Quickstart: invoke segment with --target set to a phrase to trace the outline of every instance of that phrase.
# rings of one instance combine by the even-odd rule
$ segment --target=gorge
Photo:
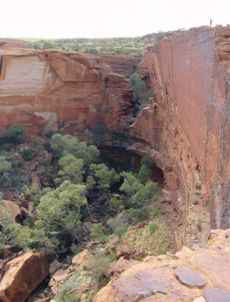
[[[146,156],[152,160],[152,178],[160,184],[162,191],[160,200],[165,209],[173,235],[175,250],[183,249],[174,256],[161,256],[169,270],[166,288],[170,283],[173,265],[188,265],[206,276],[205,300],[192,301],[229,301],[230,283],[219,279],[218,273],[215,269],[207,281],[207,264],[205,260],[205,244],[211,238],[207,251],[210,256],[210,263],[216,260],[221,266],[223,260],[218,252],[218,244],[223,244],[222,256],[229,262],[229,231],[211,231],[211,229],[226,229],[230,227],[230,163],[229,159],[230,129],[229,109],[230,99],[230,26],[194,28],[169,35],[148,46],[141,57],[128,55],[106,54],[88,54],[51,50],[39,50],[28,48],[16,43],[0,43],[0,132],[3,133],[10,125],[24,125],[29,136],[36,137],[56,132],[75,135],[89,143],[94,144],[113,159],[123,158],[124,162]],[[190,301],[202,295],[203,286],[193,289],[187,289],[185,294],[178,284],[178,293],[171,292],[155,282],[158,269],[160,280],[165,272],[161,260],[150,257],[143,262],[123,259],[121,271],[114,269],[115,278],[97,293],[93,301],[105,302],[112,298],[111,302]],[[129,77],[136,72],[146,84],[146,90],[151,90],[151,95],[142,107],[134,97]],[[124,285],[126,277],[132,288],[135,277],[140,280],[140,291],[146,290],[142,283],[147,283],[148,278],[155,286],[142,296],[138,292],[133,296]],[[227,300],[210,300],[208,292],[209,286],[215,286],[222,289]],[[3,284],[0,280],[0,302],[16,302],[24,300],[7,300],[2,293],[7,289],[6,275]],[[185,245],[198,247],[191,252],[181,247]],[[42,274],[47,270],[46,261],[41,266]],[[225,268],[224,274],[228,275],[230,271]],[[25,258],[36,257],[26,254]],[[72,263],[72,268],[80,264]],[[12,286],[13,293],[17,286]],[[92,301],[83,299],[75,301]],[[192,262],[193,256],[197,261]]]

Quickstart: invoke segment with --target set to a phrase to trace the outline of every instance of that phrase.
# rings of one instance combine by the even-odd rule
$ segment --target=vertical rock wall
[[[229,79],[230,73],[230,27],[223,28],[219,27],[215,28],[203,27],[179,33],[164,39],[147,50],[144,59],[145,64],[148,68],[154,93],[151,105],[141,111],[137,120],[131,128],[132,136],[139,138],[141,142],[151,148],[152,157],[158,162],[165,174],[166,187],[171,193],[173,206],[178,215],[178,226],[184,226],[178,228],[180,235],[177,231],[178,242],[184,241],[188,232],[197,233],[196,227],[198,223],[204,226],[209,224],[209,218],[206,214],[211,212],[211,227],[223,227],[229,224],[229,214],[230,169],[229,158],[230,135],[229,106],[230,102],[229,89],[230,83]]]

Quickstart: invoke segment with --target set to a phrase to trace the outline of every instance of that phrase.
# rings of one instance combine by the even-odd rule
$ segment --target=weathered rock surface
[[[180,266],[175,270],[175,274],[179,281],[184,284],[190,287],[202,287],[206,285],[206,281],[202,278],[201,274],[196,271],[191,269],[191,268],[184,266]]]
[[[212,235],[207,246],[202,247],[196,246],[192,248],[183,247],[182,250],[173,255],[165,255],[154,257],[149,256],[142,262],[134,263],[118,276],[117,270],[113,279],[103,288],[96,295],[94,302],[105,302],[109,301],[124,302],[188,302],[192,301],[197,302],[202,302],[206,301],[211,302],[225,302],[230,301],[229,295],[230,287],[230,256],[230,243],[229,230],[217,230],[212,232]],[[186,282],[181,283],[176,276],[181,267],[187,268],[183,270],[183,279],[180,273],[181,278]],[[198,277],[202,276],[202,287],[200,282],[196,282]],[[191,274],[193,279],[196,274],[195,282],[191,285]]]
[[[204,293],[204,296],[207,302],[226,302],[230,301],[230,291],[228,291],[228,292],[218,288],[213,287],[208,287]]]
[[[148,48],[144,57],[145,64],[148,69],[154,93],[151,104],[142,110],[130,130],[131,135],[142,142],[135,148],[137,152],[149,154],[164,173],[166,185],[164,189],[171,191],[172,205],[177,213],[178,221],[176,228],[175,238],[178,246],[186,240],[186,234],[190,233],[197,237],[197,225],[201,226],[203,235],[206,227],[209,223],[207,201],[209,201],[212,227],[225,227],[229,225],[230,192],[229,143],[230,145],[229,133],[230,121],[228,112],[230,99],[230,26],[213,28],[207,27],[202,27],[179,33],[163,39],[153,46]]]
[[[5,273],[2,278],[0,282],[0,302],[23,302],[27,299],[34,289],[45,279],[49,272],[49,263],[47,259],[47,255],[43,252],[27,252],[22,255],[8,262],[5,268]]]
[[[101,63],[101,59],[78,53],[67,53],[55,51],[41,51],[26,49],[14,49],[2,50],[0,47],[0,130],[2,130],[11,124],[22,124],[26,126],[30,132],[49,131],[56,131],[59,125],[66,127],[67,131],[83,132],[87,129],[93,129],[98,123],[103,123],[112,131],[122,131],[127,127],[132,109],[132,95],[128,81],[124,76],[113,72],[109,66],[104,63]]]

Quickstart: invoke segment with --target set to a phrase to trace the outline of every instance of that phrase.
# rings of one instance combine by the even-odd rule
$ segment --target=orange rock
[[[0,302],[24,302],[29,296],[36,287],[45,279],[49,272],[49,264],[47,259],[47,255],[43,252],[27,252],[22,255],[8,262],[5,268],[6,272],[1,280],[0,287]]]
[[[99,123],[105,123],[108,128],[112,131],[121,131],[128,126],[129,115],[131,111],[132,95],[130,87],[124,76],[118,74],[114,74],[109,66],[105,67],[100,58],[79,53],[68,53],[57,51],[42,51],[27,49],[13,49],[0,50],[0,111],[5,113],[1,114],[0,123],[0,131],[2,131],[8,126],[12,124],[23,124],[31,132],[37,133],[42,130],[48,132],[57,130],[59,125],[66,127],[68,131],[74,131],[80,133],[87,129],[92,129]]]
[[[185,234],[197,234],[196,226],[199,221],[204,221],[203,225],[210,223],[210,214],[212,227],[229,226],[230,193],[229,189],[230,173],[229,125],[230,121],[228,111],[229,95],[229,81],[230,59],[229,51],[230,45],[230,27],[219,27],[215,28],[201,27],[175,34],[165,38],[147,49],[142,62],[148,69],[154,94],[153,103],[141,110],[135,122],[130,129],[130,134],[135,138],[141,140],[142,146],[137,147],[140,152],[148,147],[147,155],[151,157],[162,170],[165,176],[166,188],[172,191],[173,201],[178,212],[177,221],[181,226],[174,235],[179,246],[188,239]],[[199,193],[200,206],[194,207],[193,202]],[[196,185],[201,185],[201,190],[197,192]],[[206,201],[209,201],[210,213]]]
[[[98,302],[116,301],[117,302],[176,302],[205,301],[203,295],[212,301],[218,302],[212,299],[212,294],[220,300],[217,301],[228,301],[230,289],[230,266],[225,264],[229,263],[230,240],[226,235],[227,231],[221,230],[217,230],[212,234],[212,238],[207,246],[194,249],[184,248],[173,256],[162,255],[157,257],[150,257],[146,258],[145,262],[134,263],[128,267],[119,275],[98,292],[93,301]],[[176,278],[176,274],[182,267],[186,268],[180,276],[183,280],[183,284]],[[202,288],[200,288],[201,284],[199,279],[201,274],[205,281],[202,280]]]

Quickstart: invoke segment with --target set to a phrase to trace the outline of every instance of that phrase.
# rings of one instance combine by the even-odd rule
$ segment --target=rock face
[[[180,302],[201,301],[216,302],[221,301],[225,302],[230,301],[230,279],[229,281],[230,270],[229,261],[230,243],[229,230],[217,230],[212,232],[211,238],[207,246],[203,247],[194,247],[191,249],[185,247],[174,255],[165,255],[154,257],[148,256],[143,262],[135,263],[129,267],[123,272],[119,276],[115,275],[109,283],[97,293],[94,302],[105,302],[109,301],[124,302]],[[178,272],[183,280],[182,283],[178,278]]]
[[[64,126],[69,131],[82,132],[87,129],[93,129],[98,123],[102,123],[112,131],[122,131],[127,127],[132,109],[132,94],[128,82],[123,75],[114,73],[109,66],[101,62],[101,59],[77,53],[67,53],[55,51],[41,51],[26,49],[14,49],[2,50],[0,47],[0,131],[11,124],[21,124],[26,125],[30,132],[50,131],[56,130],[58,126]]]
[[[6,272],[1,280],[0,285],[0,302],[22,302],[26,300],[32,292],[47,276],[49,272],[49,265],[46,254],[42,252],[28,252],[8,262],[5,268]]]
[[[113,54],[104,54],[100,56],[102,60],[102,64],[103,62],[106,64],[110,66],[113,72],[118,73],[128,78],[131,74],[135,72],[138,64],[140,60],[141,59],[136,56],[133,56]]]
[[[164,173],[166,185],[165,189],[171,192],[173,206],[179,217],[179,224],[186,226],[175,235],[178,245],[184,241],[188,233],[196,233],[196,224],[209,225],[209,218],[204,212],[208,213],[207,201],[209,201],[212,227],[225,227],[229,225],[230,194],[229,135],[230,121],[229,117],[230,91],[230,27],[218,27],[214,28],[205,27],[193,29],[173,35],[148,48],[144,57],[145,64],[148,69],[154,94],[150,106],[142,110],[130,130],[131,135],[142,142],[135,149],[140,152],[149,154]]]

